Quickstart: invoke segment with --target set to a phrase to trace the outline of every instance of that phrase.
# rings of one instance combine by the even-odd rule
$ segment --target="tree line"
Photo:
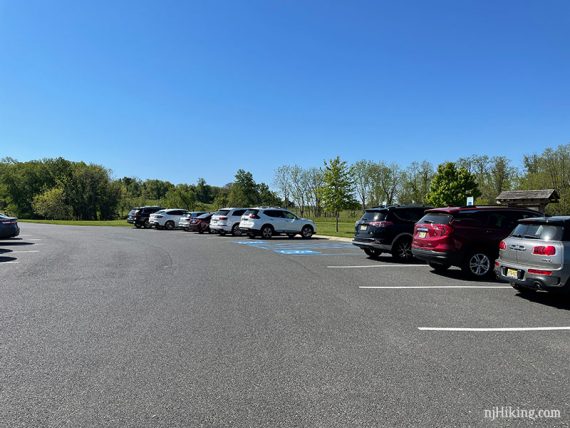
[[[282,165],[275,170],[273,184],[274,191],[265,183],[257,183],[251,172],[240,169],[236,173],[233,181],[223,186],[211,186],[202,177],[194,184],[174,184],[168,181],[153,179],[142,180],[134,177],[113,178],[110,170],[103,166],[57,158],[19,162],[11,158],[0,159],[0,210],[24,218],[103,220],[124,217],[133,206],[156,205],[189,209],[216,209],[223,206],[250,206],[263,205],[296,208],[300,215],[318,217],[325,215],[338,216],[341,210],[349,209],[354,211],[384,204],[423,204],[436,206],[464,204],[467,196],[474,196],[477,204],[493,204],[502,190],[555,188],[561,197],[560,204],[550,204],[546,210],[552,214],[570,213],[570,144],[547,149],[539,154],[523,155],[521,168],[514,167],[510,159],[502,156],[475,155],[435,166],[428,162],[414,162],[407,166],[380,161],[360,160],[351,165],[337,157],[326,161],[320,166],[305,168],[295,165]]]

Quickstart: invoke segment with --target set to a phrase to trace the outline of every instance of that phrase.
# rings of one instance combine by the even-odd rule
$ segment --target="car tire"
[[[165,224],[165,229],[168,230],[173,230],[175,227],[175,225],[173,221],[167,221]]]
[[[242,235],[242,231],[239,228],[239,223],[236,223],[232,228],[232,233],[231,231],[232,236],[240,236]]]
[[[428,262],[428,265],[437,273],[441,273],[447,271],[450,267],[450,265],[441,263],[433,262]]]
[[[261,229],[261,237],[264,239],[271,239],[273,235],[274,231],[272,226],[270,225],[264,225]]]
[[[314,228],[308,225],[306,225],[302,228],[301,233],[302,240],[303,239],[310,239],[314,233]]]
[[[489,277],[493,272],[493,263],[490,256],[486,252],[482,250],[475,250],[470,253],[466,259],[462,267],[463,272],[470,277],[476,279],[481,279]]]
[[[376,249],[368,248],[363,249],[363,250],[367,256],[368,255],[371,258],[377,259],[382,253],[382,252]]]
[[[151,227],[150,222],[147,220],[143,223],[143,227],[146,229],[152,228]]]
[[[402,237],[397,240],[393,245],[392,250],[392,255],[394,259],[400,262],[409,262],[413,260],[413,255],[411,249],[412,239],[409,237]]]

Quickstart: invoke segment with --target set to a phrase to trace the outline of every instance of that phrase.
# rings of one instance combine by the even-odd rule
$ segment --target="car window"
[[[298,219],[298,217],[294,214],[290,212],[286,211],[283,211],[283,217],[287,219],[292,219],[290,220]]]
[[[366,210],[361,219],[361,221],[383,221],[385,220],[387,215],[387,211],[386,210],[378,211],[370,210]]]
[[[525,223],[523,224],[518,224],[511,234],[511,236],[532,239],[537,239],[550,241],[551,240],[562,240],[564,233],[564,228],[561,226],[536,223]]]
[[[423,216],[418,222],[419,223],[436,224],[449,224],[453,217],[452,215],[446,213],[432,212],[433,213],[428,213]]]
[[[204,213],[206,214],[203,214],[197,217],[199,219],[206,219],[210,217],[211,217],[212,214],[208,213]]]
[[[236,216],[242,216],[245,212],[247,210],[235,210],[233,214],[231,215]]]
[[[283,216],[283,212],[278,210],[266,210],[265,213],[268,216],[274,218],[282,218]]]
[[[225,216],[231,211],[229,210],[218,210],[218,211],[214,213],[214,215]]]
[[[489,217],[489,213],[484,211],[464,211],[458,213],[454,216],[453,223],[458,224],[464,227],[482,227],[486,225]]]
[[[423,213],[423,211],[419,212],[418,210],[414,209],[400,209],[393,211],[393,213],[396,217],[402,221],[411,222],[415,223],[416,222],[422,217]]]
[[[258,209],[249,209],[243,214],[246,215],[257,215],[259,211]]]

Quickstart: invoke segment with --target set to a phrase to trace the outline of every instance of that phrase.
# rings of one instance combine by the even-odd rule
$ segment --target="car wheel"
[[[262,227],[261,232],[261,237],[264,239],[271,239],[273,235],[273,230],[272,226],[268,225],[266,225]]]
[[[175,225],[173,221],[167,221],[165,224],[165,228],[168,230],[173,230],[175,227]]]
[[[411,239],[406,237],[398,239],[393,246],[392,253],[393,257],[398,261],[405,262],[409,262],[413,259],[413,255],[411,249]]]
[[[490,275],[493,270],[492,261],[488,254],[482,251],[473,251],[467,258],[462,268],[463,271],[468,275],[473,278],[484,278]]]
[[[449,269],[450,265],[446,264],[433,262],[428,262],[429,266],[436,272],[439,273],[447,271]]]
[[[307,225],[303,227],[301,231],[301,235],[303,239],[310,239],[314,233],[314,231],[312,227],[308,225]]]
[[[369,257],[377,259],[375,258],[378,258],[382,253],[382,252],[376,249],[371,249],[367,248],[363,250]]]
[[[135,223],[135,227],[138,229],[139,229],[143,226],[141,224]]]
[[[242,231],[239,228],[239,223],[236,223],[233,227],[231,232],[233,236],[240,236],[242,235]]]
[[[146,220],[143,225],[144,228],[147,229],[151,228],[151,225],[149,221],[147,220]]]
[[[294,234],[287,234],[288,238],[290,239],[294,239],[296,235]]]

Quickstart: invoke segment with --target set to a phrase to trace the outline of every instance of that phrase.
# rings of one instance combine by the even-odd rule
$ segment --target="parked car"
[[[552,217],[529,218],[520,221],[511,234],[499,243],[499,257],[495,263],[495,271],[499,279],[510,283],[516,289],[523,293],[530,293],[540,290],[544,290],[570,293],[570,216],[556,216]]]
[[[206,213],[192,219],[189,227],[189,231],[196,232],[202,234],[205,232],[211,233],[210,228],[210,223],[213,213]]]
[[[137,207],[132,209],[129,213],[127,218],[127,222],[134,225],[137,229],[142,227],[147,228],[151,227],[149,220],[150,215],[164,208],[157,206],[145,206],[143,207]]]
[[[178,226],[182,229],[187,230],[185,231],[190,231],[190,225],[192,220],[197,217],[208,212],[203,211],[191,211],[181,217],[179,221]]]
[[[150,225],[158,229],[164,229],[171,230],[175,229],[179,226],[179,222],[182,216],[183,216],[189,212],[183,209],[164,209],[150,215],[149,220]]]
[[[445,271],[451,266],[458,266],[469,276],[473,278],[481,278],[489,276],[493,272],[494,262],[498,255],[498,248],[499,242],[509,235],[520,219],[543,216],[540,212],[522,208],[518,208],[494,206],[453,207],[430,209],[415,225],[412,246],[412,253],[417,258],[428,262],[431,267],[437,272]]]
[[[367,209],[360,220],[355,224],[355,235],[352,243],[363,250],[368,256],[376,258],[384,252],[390,253],[396,260],[408,262],[413,259],[411,248],[414,230],[414,225],[419,219],[423,217],[425,210],[432,207],[412,205],[406,206],[386,206]]]
[[[20,231],[17,220],[17,218],[7,216],[3,214],[0,214],[0,239],[9,238],[15,237],[19,235]]]
[[[242,232],[247,234],[251,239],[258,235],[265,239],[270,239],[273,235],[286,234],[289,238],[293,238],[299,233],[303,239],[310,239],[316,231],[316,225],[312,220],[304,218],[300,218],[286,209],[278,208],[273,208],[259,207],[247,210],[242,217],[239,226]]]
[[[210,222],[210,231],[223,235],[230,233],[235,236],[241,235],[241,231],[239,227],[239,224],[241,220],[241,216],[247,211],[247,208],[223,208],[214,213]]]

